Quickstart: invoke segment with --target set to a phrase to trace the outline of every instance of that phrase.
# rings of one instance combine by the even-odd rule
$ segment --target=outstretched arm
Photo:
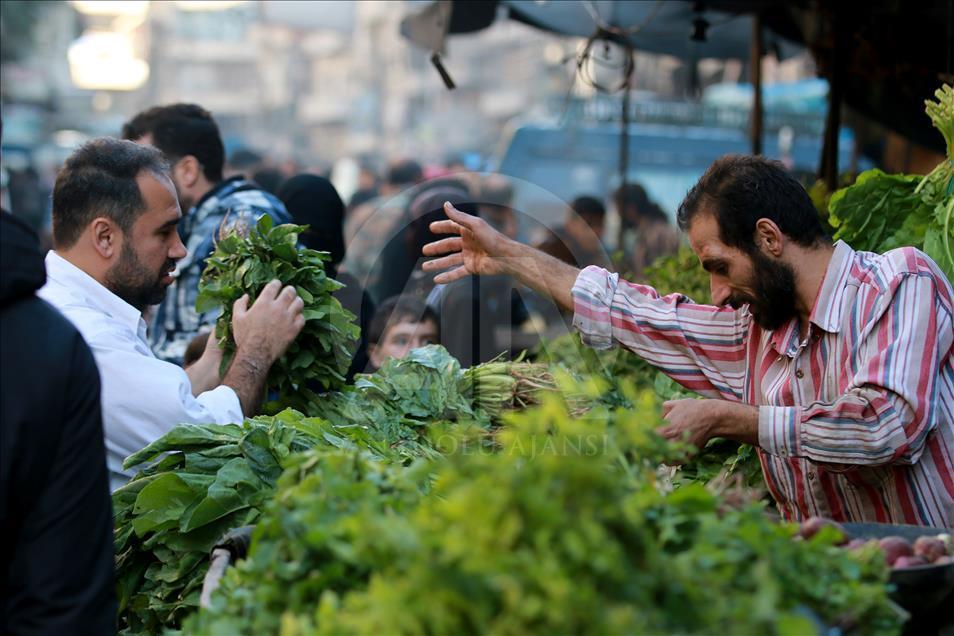
[[[441,256],[422,265],[425,271],[443,271],[435,276],[435,283],[448,283],[470,275],[509,275],[544,295],[551,297],[561,306],[569,310],[573,309],[572,289],[580,270],[540,251],[512,240],[494,229],[482,219],[459,211],[448,202],[444,206],[448,219],[431,223],[430,230],[438,234],[449,234],[454,236],[425,245],[422,252],[426,256]]]

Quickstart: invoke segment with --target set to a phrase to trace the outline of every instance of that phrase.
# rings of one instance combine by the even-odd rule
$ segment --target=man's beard
[[[174,268],[176,262],[171,259],[167,260],[161,272],[150,272],[141,262],[128,241],[124,241],[119,260],[106,274],[106,283],[109,290],[138,310],[143,311],[147,306],[160,303],[165,298],[166,288],[162,281],[166,273]]]
[[[797,315],[795,307],[795,274],[790,265],[769,258],[756,251],[753,255],[752,295],[739,293],[730,297],[727,303],[736,309],[748,303],[751,315],[757,324],[765,330],[776,330]]]

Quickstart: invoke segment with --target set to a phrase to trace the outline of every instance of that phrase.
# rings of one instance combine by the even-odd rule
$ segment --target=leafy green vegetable
[[[130,633],[154,633],[178,625],[182,618],[196,609],[210,548],[227,530],[254,522],[274,490],[274,485],[282,470],[281,462],[292,453],[301,452],[319,443],[325,422],[307,419],[290,411],[273,418],[257,418],[240,425],[180,425],[126,461],[128,468],[168,454],[112,495],[116,530],[117,582],[121,628]]]
[[[905,245],[918,240],[918,228],[926,224],[930,216],[930,208],[914,193],[922,178],[917,175],[892,175],[876,169],[861,173],[853,185],[837,191],[830,200],[830,223],[837,229],[834,238],[844,240],[857,250],[881,252],[884,245]]]
[[[462,443],[449,456],[415,463],[407,468],[381,465],[363,454],[314,450],[294,460],[258,525],[249,558],[228,573],[210,608],[190,617],[184,628],[190,634],[236,634],[731,633],[804,633],[814,616],[831,626],[861,634],[897,634],[901,621],[887,597],[887,570],[883,558],[871,551],[855,553],[837,548],[830,533],[821,533],[809,541],[794,541],[795,527],[773,523],[758,506],[726,510],[721,499],[697,483],[665,492],[655,483],[656,466],[685,452],[656,435],[658,405],[627,388],[634,409],[595,408],[576,418],[558,395],[544,396],[540,407],[504,416],[496,453],[477,452]]]
[[[890,174],[874,169],[862,173],[854,184],[836,192],[829,201],[829,221],[836,229],[835,238],[844,240],[855,249],[880,253],[903,246],[916,246],[930,256],[949,279],[954,279],[954,154],[954,89],[946,85],[934,93],[938,101],[926,101],[926,112],[944,136],[948,151],[948,157],[926,176]]]
[[[298,236],[306,227],[289,224],[274,226],[268,215],[262,217],[247,238],[232,234],[220,240],[204,271],[197,299],[197,310],[202,312],[221,307],[222,313],[216,324],[215,336],[221,340],[223,352],[223,375],[236,352],[231,323],[233,303],[247,292],[252,303],[266,284],[277,278],[285,285],[293,285],[304,302],[305,327],[283,356],[272,366],[267,379],[267,388],[278,393],[278,402],[266,406],[266,412],[274,413],[289,405],[301,409],[315,396],[309,387],[317,385],[324,389],[333,389],[345,384],[343,375],[351,361],[351,348],[360,334],[353,317],[331,293],[341,288],[341,284],[325,275],[324,262],[330,258],[327,253],[297,247]]]

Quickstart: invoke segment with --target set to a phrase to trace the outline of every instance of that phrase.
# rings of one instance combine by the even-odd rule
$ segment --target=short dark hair
[[[756,250],[754,237],[757,221],[763,217],[773,221],[785,235],[799,245],[810,247],[828,240],[812,201],[804,188],[784,167],[780,162],[753,155],[726,155],[716,160],[689,191],[678,209],[677,220],[680,230],[687,231],[693,218],[702,210],[715,214],[722,242],[750,254]]]
[[[56,248],[68,248],[74,245],[90,222],[98,216],[105,216],[116,222],[124,233],[128,233],[136,219],[145,211],[145,202],[136,179],[143,169],[163,178],[169,178],[169,165],[157,149],[114,138],[99,138],[90,141],[78,148],[66,161],[57,176],[52,197],[53,241]]]
[[[613,195],[615,204],[624,225],[631,225],[634,221],[629,215],[630,208],[636,216],[669,224],[670,220],[665,211],[657,204],[651,200],[646,191],[639,183],[629,182],[618,187]]]
[[[430,320],[439,328],[439,321],[436,313],[421,300],[412,296],[399,295],[388,298],[379,304],[370,323],[368,331],[368,344],[378,344],[384,336],[387,329],[401,322],[409,322],[420,323]]]
[[[423,171],[419,163],[411,159],[397,160],[389,166],[387,174],[387,182],[392,185],[412,185],[418,183],[423,177]]]
[[[225,157],[224,147],[218,127],[211,114],[200,106],[194,104],[178,103],[170,105],[154,107],[138,114],[123,126],[122,135],[124,139],[136,141],[148,134],[152,136],[152,144],[161,150],[168,160],[173,163],[188,155],[194,156],[201,165],[206,179],[214,183],[222,182]]]
[[[596,218],[604,218],[606,211],[605,206],[600,200],[595,197],[589,196],[580,196],[573,200],[570,206],[575,213],[583,217]]]

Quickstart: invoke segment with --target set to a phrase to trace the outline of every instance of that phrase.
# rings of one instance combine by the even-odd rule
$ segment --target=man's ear
[[[193,155],[187,155],[177,161],[173,166],[172,170],[176,177],[175,182],[186,188],[193,188],[202,175],[202,167],[198,160]]]
[[[90,229],[90,239],[94,248],[101,257],[108,260],[118,253],[121,247],[121,242],[123,238],[122,233],[114,221],[105,217],[97,217],[91,222]]]
[[[784,235],[778,227],[772,220],[765,218],[761,218],[756,222],[755,239],[755,243],[758,248],[768,255],[778,257],[782,254]]]

